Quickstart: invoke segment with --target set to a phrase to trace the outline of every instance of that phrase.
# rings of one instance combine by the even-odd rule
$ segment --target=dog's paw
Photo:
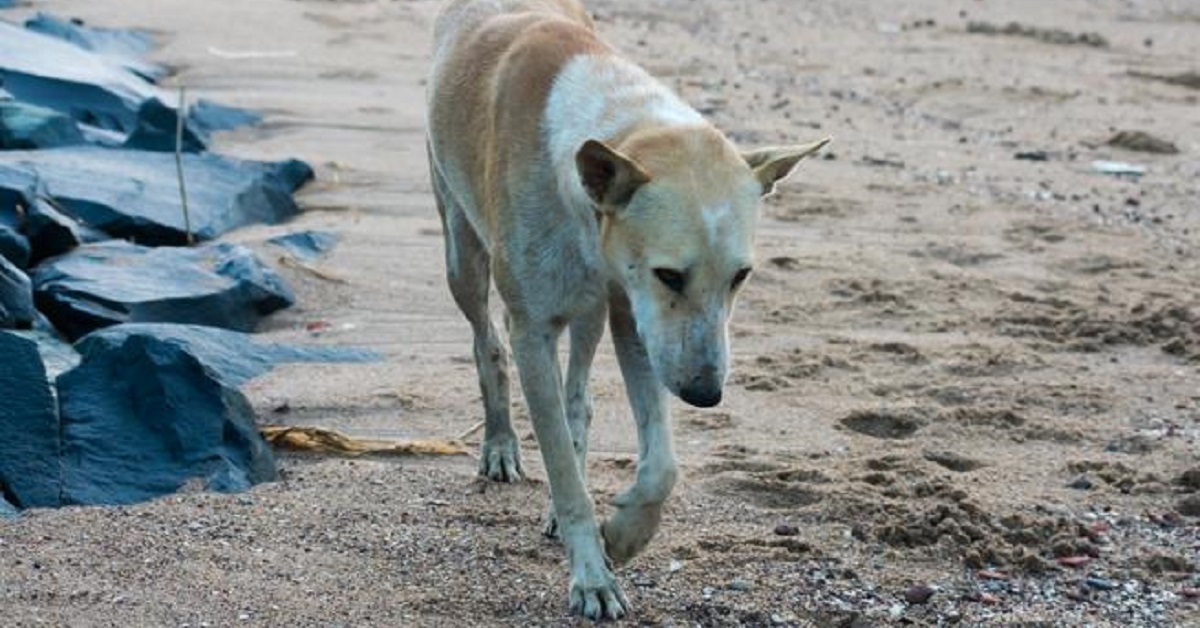
[[[550,510],[545,518],[542,529],[543,536],[549,539],[558,541],[562,540],[560,532],[557,517],[551,504]]]
[[[511,434],[484,440],[482,447],[479,474],[494,481],[515,483],[521,481],[523,474],[519,443],[516,437]]]
[[[644,549],[657,532],[661,518],[661,505],[647,506],[630,505],[619,507],[612,517],[601,526],[601,533],[604,540],[606,554],[615,565],[624,565]]]
[[[572,578],[570,593],[570,612],[592,620],[601,620],[605,619],[616,620],[622,618],[631,611],[631,606],[626,597],[617,584],[616,579],[612,572],[605,567],[588,574]]]

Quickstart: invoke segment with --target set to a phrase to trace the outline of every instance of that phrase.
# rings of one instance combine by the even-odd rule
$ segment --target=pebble
[[[752,583],[740,578],[735,578],[730,583],[729,588],[734,591],[745,592],[750,591],[753,587]]]
[[[1091,561],[1091,556],[1071,556],[1061,557],[1057,559],[1058,564],[1065,567],[1076,568],[1080,568],[1086,565]]]
[[[781,536],[795,536],[799,534],[799,530],[796,526],[786,523],[780,523],[775,526],[774,531],[775,534]]]
[[[1080,490],[1091,490],[1094,486],[1091,480],[1085,475],[1081,475],[1070,482],[1067,486],[1070,488]]]
[[[1096,589],[1106,591],[1115,589],[1117,585],[1110,580],[1104,578],[1094,577],[1088,577],[1085,581],[1086,586]]]
[[[936,591],[934,588],[924,585],[915,585],[907,589],[904,593],[904,599],[910,604],[924,604],[931,598]]]
[[[981,570],[977,572],[977,577],[987,580],[998,580],[1005,581],[1011,579],[1007,574],[993,570]]]

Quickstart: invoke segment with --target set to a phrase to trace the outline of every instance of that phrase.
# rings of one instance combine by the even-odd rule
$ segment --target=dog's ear
[[[756,150],[743,154],[743,158],[750,166],[762,187],[762,192],[764,196],[771,194],[775,188],[775,184],[787,177],[801,160],[814,154],[831,141],[829,137],[815,142],[801,145],[765,148]]]
[[[576,165],[585,190],[601,210],[619,208],[627,204],[639,187],[650,180],[649,175],[635,162],[600,141],[589,139],[582,146],[576,154]]]

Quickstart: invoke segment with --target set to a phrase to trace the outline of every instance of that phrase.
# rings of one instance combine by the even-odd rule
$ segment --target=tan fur
[[[488,312],[489,287],[494,284],[509,317],[512,350],[551,486],[552,506],[546,532],[561,537],[570,557],[572,610],[591,618],[624,616],[629,607],[607,563],[622,563],[642,550],[658,529],[663,506],[678,476],[670,432],[669,392],[699,407],[719,403],[729,364],[727,325],[739,290],[753,263],[753,236],[760,197],[824,142],[741,154],[728,139],[643,71],[618,57],[595,33],[591,19],[577,0],[453,0],[446,5],[435,27],[436,50],[429,94],[429,151],[432,183],[446,234],[447,275],[452,294],[473,328],[475,358],[485,405],[486,428],[479,472],[498,481],[517,481],[523,476],[519,444],[509,417],[509,354]],[[614,514],[600,527],[585,485],[587,434],[592,412],[588,383],[590,365],[607,316],[638,432],[639,452],[636,483],[613,500]],[[570,359],[564,380],[556,346],[564,329],[570,329]]]

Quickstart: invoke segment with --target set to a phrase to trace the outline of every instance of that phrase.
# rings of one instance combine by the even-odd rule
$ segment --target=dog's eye
[[[666,268],[656,268],[653,271],[658,280],[675,293],[683,293],[686,282],[686,275],[682,272],[677,270]]]
[[[731,287],[734,291],[743,284],[750,274],[752,269],[750,268],[743,268],[736,273],[731,283]]]

